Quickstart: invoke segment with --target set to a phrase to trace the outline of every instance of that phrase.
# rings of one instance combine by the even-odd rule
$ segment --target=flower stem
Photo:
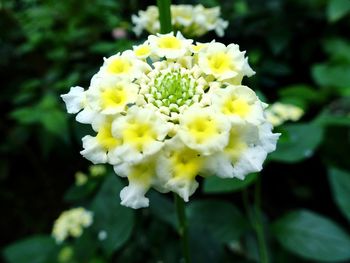
[[[183,199],[176,194],[174,194],[175,204],[178,220],[178,225],[179,233],[182,245],[183,254],[185,263],[190,263],[189,243],[188,240],[188,228],[186,216],[185,211],[185,205]],[[171,7],[171,0],[157,0],[157,3],[159,11],[159,17],[161,33],[164,34],[168,33],[172,31],[171,16],[170,5]]]
[[[268,263],[269,261],[268,252],[265,238],[264,233],[264,229],[261,216],[261,184],[259,176],[258,179],[255,185],[255,191],[254,195],[255,195],[254,207],[253,210],[250,206],[249,202],[249,198],[247,189],[243,189],[243,200],[245,209],[249,219],[253,227],[256,234],[258,246],[260,261],[262,263]]]
[[[159,11],[159,17],[161,33],[164,34],[168,33],[172,31],[171,16],[170,8],[171,2],[171,0],[157,0],[157,3]]]
[[[189,263],[191,262],[190,258],[188,236],[188,226],[185,211],[185,205],[183,199],[176,194],[174,194],[175,203],[178,220],[179,233],[182,245],[183,254],[185,262],[185,263]]]
[[[261,175],[259,175],[257,181],[255,185],[255,197],[254,218],[254,227],[256,232],[259,250],[260,260],[260,262],[264,263],[268,263],[269,261],[267,248],[266,241],[264,233],[264,228],[261,215],[262,215],[261,210]]]

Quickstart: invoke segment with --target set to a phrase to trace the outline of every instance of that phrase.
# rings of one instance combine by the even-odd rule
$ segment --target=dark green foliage
[[[99,243],[102,249],[108,256],[112,255],[114,251],[121,247],[129,238],[131,234],[134,223],[134,211],[131,209],[120,205],[118,196],[123,186],[123,185],[118,177],[111,175],[107,178],[106,178],[96,196],[93,200],[90,208],[94,213],[95,219],[92,227],[96,233],[101,233],[102,230],[106,234],[106,238],[103,238]]]
[[[322,216],[306,210],[292,211],[274,223],[273,228],[274,234],[283,247],[305,258],[309,259],[325,261],[331,261],[350,260],[350,236],[341,228],[329,219]]]
[[[50,256],[58,249],[55,244],[54,240],[49,236],[41,236],[37,235],[39,236],[35,236],[21,240],[16,243],[12,245],[7,247],[4,251],[4,256],[8,263],[46,263],[50,262]]]
[[[245,188],[251,184],[255,181],[258,175],[258,174],[254,173],[246,176],[245,180],[241,180],[237,178],[229,179],[223,179],[218,177],[214,177],[214,176],[206,178],[204,183],[203,190],[206,193],[222,193],[239,191]]]
[[[147,194],[150,199],[150,207],[136,211],[120,206],[119,192],[126,182],[110,172],[99,177],[90,176],[86,183],[78,186],[73,183],[75,171],[88,171],[88,163],[79,155],[82,135],[94,133],[89,127],[76,123],[67,113],[59,95],[67,92],[71,86],[88,87],[90,79],[103,62],[103,58],[126,49],[143,40],[136,38],[131,31],[130,16],[140,9],[145,9],[148,3],[134,0],[130,1],[102,0],[61,1],[45,0],[5,0],[0,2],[0,61],[1,91],[0,102],[2,113],[0,124],[0,197],[4,211],[0,220],[4,261],[11,263],[60,263],[155,262],[176,263],[181,260],[178,226],[172,196],[152,191]],[[260,260],[257,230],[263,233],[271,262],[345,262],[350,260],[350,162],[350,0],[238,0],[234,1],[214,0],[179,0],[172,3],[201,4],[208,6],[221,6],[223,18],[229,21],[230,25],[221,41],[227,44],[238,43],[247,53],[251,65],[257,73],[254,77],[244,80],[267,104],[277,101],[298,105],[306,111],[299,123],[285,123],[275,129],[282,134],[276,151],[270,155],[262,173],[249,175],[244,181],[209,177],[201,181],[202,187],[192,198],[186,209],[189,225],[190,244],[193,262],[256,262]],[[94,223],[77,239],[70,239],[59,245],[49,236],[54,221],[63,210],[80,205],[94,212]],[[127,37],[115,40],[112,33],[115,28],[126,29]],[[209,41],[218,37],[211,32],[197,41]]]

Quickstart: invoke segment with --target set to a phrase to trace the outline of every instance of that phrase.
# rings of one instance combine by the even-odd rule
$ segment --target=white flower
[[[76,120],[81,123],[87,124],[91,124],[97,114],[98,113],[91,109],[90,105],[88,105],[86,97],[86,91],[81,87],[71,87],[70,91],[66,94],[61,95],[62,98],[66,105],[67,111],[67,112],[72,114],[77,113]]]
[[[181,196],[185,201],[188,201],[189,197],[194,193],[198,186],[198,182],[196,182],[195,177],[198,175],[202,168],[204,159],[199,152],[191,149],[184,145],[177,136],[168,142],[163,152],[159,155],[159,159],[157,167],[157,174],[161,181],[163,181],[165,189],[175,192]]]
[[[214,26],[216,34],[220,37],[223,37],[224,35],[224,31],[228,26],[228,21],[222,20],[224,19],[219,19],[215,22],[215,26]]]
[[[228,135],[231,125],[224,116],[218,112],[216,112],[210,107],[203,108],[195,106],[189,108],[180,116],[178,134],[181,139],[188,147],[198,151],[205,155],[209,155],[213,153],[221,150],[227,145],[228,141]]]
[[[73,113],[77,113],[83,109],[84,107],[84,90],[82,87],[76,86],[78,87],[71,87],[69,92],[67,94],[61,95],[61,96],[65,103],[66,104],[67,112],[73,114]]]
[[[104,64],[101,68],[99,74],[108,74],[112,76],[128,79],[132,80],[141,76],[145,72],[149,71],[150,69],[149,65],[145,62],[136,58],[135,54],[131,51],[126,51],[121,54],[119,53],[110,57],[105,60]]]
[[[112,135],[111,126],[111,120],[106,120],[104,124],[99,127],[97,135],[94,137],[89,135],[85,136],[82,140],[84,149],[80,153],[86,158],[95,164],[104,163],[108,162],[112,164],[117,164],[121,162],[117,154],[117,149],[122,143],[121,139],[116,138]]]
[[[231,122],[235,122],[241,119],[246,120],[252,123],[258,124],[265,121],[263,105],[256,95],[254,91],[249,88],[245,86],[239,86],[229,85],[228,87],[215,89],[210,93],[213,104],[216,109],[230,118]]]
[[[218,42],[214,42],[199,51],[198,56],[198,63],[201,68],[206,74],[210,74],[219,80],[222,81],[222,80],[233,81],[238,77],[241,81],[242,76],[252,76],[255,72],[250,68],[246,58],[244,57],[245,53],[239,50],[239,46],[235,44],[231,44],[226,47],[224,44]]]
[[[143,59],[145,59],[151,55],[151,48],[147,42],[145,43],[137,46],[133,46],[134,53],[136,57]]]
[[[208,158],[203,169],[206,174],[210,174],[215,173],[217,176],[225,178],[231,178],[236,177],[243,180],[246,175],[253,172],[257,172],[261,171],[263,163],[267,154],[275,150],[275,149],[279,134],[272,134],[272,127],[269,123],[265,123],[259,126],[256,126],[246,122],[244,122],[232,126],[229,138],[229,143],[222,152],[213,155]]]
[[[115,119],[112,125],[112,135],[123,142],[121,146],[116,149],[115,154],[119,156],[123,160],[127,162],[132,162],[134,163],[139,162],[144,158],[156,153],[163,147],[163,142],[170,128],[166,121],[161,118],[158,114],[148,109],[133,106],[128,111],[126,116],[120,116],[119,118]]]
[[[114,55],[107,59],[98,73],[93,76],[90,86],[86,91],[79,87],[75,87],[67,94],[62,96],[67,105],[67,110],[72,113],[78,113],[77,120],[90,124],[96,134],[83,137],[83,146],[82,155],[94,163],[107,163],[112,165],[116,174],[127,179],[129,183],[120,193],[121,204],[135,209],[148,206],[149,201],[145,194],[152,187],[161,192],[174,191],[187,202],[198,186],[197,177],[215,175],[225,178],[244,178],[248,173],[260,171],[268,153],[274,150],[279,135],[273,133],[264,113],[267,105],[260,101],[253,90],[246,86],[241,85],[242,78],[253,74],[244,55],[236,44],[226,46],[218,42],[200,43],[192,44],[192,40],[186,39],[180,34],[170,34],[149,36],[148,40],[130,50]],[[190,18],[190,6],[179,6],[176,12],[185,11],[173,22],[193,25],[203,22],[209,28],[216,28],[218,9],[205,10],[203,6],[197,6],[198,10],[208,14]],[[279,107],[275,107],[274,114],[286,118],[287,114]],[[143,26],[151,27],[148,22]]]
[[[193,6],[191,5],[173,5],[171,6],[172,24],[175,25],[186,27],[189,27],[194,21],[195,17],[193,14]]]
[[[202,5],[198,5],[194,6],[190,5],[171,5],[171,9],[172,25],[175,31],[180,31],[188,37],[201,36],[210,31],[215,30],[216,34],[221,37],[224,35],[224,30],[228,27],[228,22],[220,18],[220,7],[206,8]],[[149,7],[145,10],[138,11],[138,15],[132,15],[131,20],[134,25],[133,30],[136,35],[140,36],[143,30],[147,31],[152,34],[160,33],[160,28],[158,8],[155,6],[148,6]]]
[[[304,113],[303,109],[294,105],[281,103],[277,102],[273,104],[266,110],[266,118],[267,118],[269,122],[273,124],[273,126],[278,126],[289,120],[293,121],[297,121],[301,118]]]
[[[185,39],[180,32],[177,32],[176,37],[173,33],[163,34],[157,34],[157,36],[151,35],[148,38],[149,43],[152,50],[154,54],[161,58],[161,57],[165,57],[169,59],[174,59],[179,58],[183,56],[187,53],[188,53],[188,48],[191,44],[194,41],[186,39]]]
[[[114,169],[117,174],[123,177],[128,177],[129,185],[123,188],[120,194],[121,204],[135,209],[143,207],[147,207],[149,203],[149,199],[145,195],[151,186],[156,183],[157,178],[155,176],[156,171],[155,168],[156,164],[156,160],[153,156],[144,160],[141,163],[133,164],[124,163],[119,165],[114,166]]]
[[[128,104],[133,104],[137,101],[138,86],[135,84],[122,79],[118,79],[110,77],[106,77],[101,79],[92,86],[87,94],[87,99],[92,109],[99,113],[108,115],[115,114],[125,111]]]
[[[146,11],[139,10],[138,15],[132,15],[131,19],[132,19],[133,24],[135,25],[133,29],[134,33],[138,36],[143,32],[141,31],[146,30],[151,33],[155,34],[155,33],[159,32],[160,28],[158,9],[158,7],[154,6],[149,6]]]
[[[63,212],[55,222],[53,227],[52,234],[55,239],[57,243],[61,243],[70,236],[75,238],[80,236],[83,232],[83,228],[87,228],[92,224],[93,220],[93,216],[92,212],[88,211],[81,207],[77,207],[79,208],[74,208]]]

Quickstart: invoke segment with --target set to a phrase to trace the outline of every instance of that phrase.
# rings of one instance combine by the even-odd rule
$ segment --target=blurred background
[[[171,195],[161,195],[155,192],[150,192],[151,208],[134,211],[120,206],[118,193],[126,182],[116,177],[108,167],[93,166],[79,154],[82,136],[89,132],[88,127],[78,123],[67,112],[59,94],[67,93],[71,86],[88,87],[91,78],[103,63],[103,58],[130,48],[146,39],[146,33],[137,38],[132,31],[131,15],[156,3],[152,1],[75,0],[1,0],[0,5],[0,74],[1,78],[0,163],[1,236],[2,258],[8,263],[90,262],[179,262],[181,256]],[[193,262],[259,262],[257,231],[264,231],[271,262],[350,262],[350,131],[350,0],[238,0],[234,1],[214,0],[198,1],[172,1],[173,4],[202,4],[206,7],[221,6],[221,17],[230,23],[222,39],[211,32],[195,40],[203,42],[215,39],[226,44],[236,43],[247,52],[250,64],[257,74],[243,82],[259,94],[261,99],[270,104],[278,102],[296,106],[305,112],[299,120],[280,123],[274,129],[282,134],[276,152],[270,155],[261,174],[251,174],[244,182],[211,178],[201,181],[201,189],[192,197],[187,209],[189,221]],[[94,223],[80,236],[57,245],[50,236],[54,222],[65,209],[82,206],[94,212]]]

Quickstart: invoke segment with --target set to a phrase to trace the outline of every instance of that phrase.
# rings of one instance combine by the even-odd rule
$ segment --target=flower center
[[[110,64],[107,69],[110,73],[119,74],[124,74],[129,72],[131,68],[132,67],[131,62],[126,59],[120,58],[115,58]]]
[[[179,49],[181,46],[181,41],[175,37],[173,36],[167,36],[160,38],[158,44],[160,48],[167,49]]]
[[[102,107],[105,108],[110,108],[118,106],[123,105],[126,99],[126,95],[124,90],[118,89],[108,89],[102,93]]]
[[[191,77],[187,74],[182,74],[179,70],[175,70],[164,74],[159,74],[154,80],[154,87],[151,91],[151,94],[154,99],[153,104],[158,107],[164,106],[169,108],[171,112],[172,111],[178,111],[178,107],[185,105],[191,105],[194,103],[193,98],[196,93],[196,81]]]
[[[101,127],[96,137],[101,146],[106,150],[110,150],[121,144],[121,142],[117,139],[112,136],[111,129],[111,123],[107,122],[104,126]]]
[[[222,52],[221,52],[211,56],[209,59],[209,63],[211,70],[218,73],[222,73],[230,69],[230,57],[226,54]]]

